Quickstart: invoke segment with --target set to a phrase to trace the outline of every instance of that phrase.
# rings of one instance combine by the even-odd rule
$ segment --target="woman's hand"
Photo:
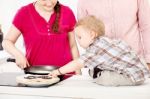
[[[23,69],[30,66],[25,56],[23,55],[19,55],[15,57],[17,66],[21,68],[22,69]]]

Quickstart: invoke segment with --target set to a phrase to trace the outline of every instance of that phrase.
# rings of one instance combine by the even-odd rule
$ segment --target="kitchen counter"
[[[76,75],[55,85],[49,87],[41,88],[22,87],[16,87],[0,86],[0,99],[150,99],[150,77],[143,85],[137,86],[130,86],[112,87],[107,87],[99,85],[96,84],[92,82],[92,80],[89,76],[84,73],[84,75]],[[9,62],[11,63],[6,63],[0,64],[0,69],[1,73],[6,72],[24,72],[17,67],[15,63],[13,63]],[[87,71],[87,70],[83,70],[83,72],[88,72]]]
[[[92,79],[88,76],[81,76],[77,75],[70,78],[55,85],[47,88],[40,88],[22,87],[8,87],[0,86],[0,99],[13,99],[14,96],[14,99],[20,98],[21,99],[27,99],[25,98],[31,99],[35,99],[33,98],[40,99],[150,99],[150,79],[147,80],[143,85],[139,86],[131,86],[113,87],[106,87],[98,85],[92,82]]]

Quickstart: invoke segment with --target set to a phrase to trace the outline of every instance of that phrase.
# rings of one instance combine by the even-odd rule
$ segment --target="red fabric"
[[[76,22],[75,17],[72,11],[68,7],[61,5],[61,9],[59,26],[60,26],[59,32],[58,34],[54,34],[50,28],[52,25],[55,19],[56,15],[56,13],[53,13],[51,16],[50,20],[47,22],[43,19],[35,9],[35,8],[32,2],[31,4],[25,6],[20,9],[15,16],[13,21],[13,25],[22,32],[22,33],[24,40],[26,51],[26,56],[31,66],[32,65],[52,65],[57,66],[59,67],[64,65],[72,60],[72,56],[70,47],[69,43],[68,32],[72,31]]]

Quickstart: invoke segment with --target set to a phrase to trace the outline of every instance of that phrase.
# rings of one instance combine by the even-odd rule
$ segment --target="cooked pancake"
[[[60,78],[56,77],[57,78],[53,78],[47,75],[36,75],[27,74],[23,75],[16,77],[16,81],[18,84],[22,84],[28,86],[30,86],[33,87],[31,86],[36,87],[49,86],[56,83],[60,81]]]

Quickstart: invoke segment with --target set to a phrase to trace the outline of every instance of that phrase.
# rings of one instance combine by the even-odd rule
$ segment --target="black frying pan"
[[[33,66],[25,68],[24,71],[26,74],[31,74],[42,75],[46,75],[50,73],[50,71],[52,71],[58,68],[56,67],[58,66],[45,65],[46,66],[39,65],[35,65],[37,66]],[[7,62],[15,62],[15,59],[11,58],[9,58],[8,57]]]
[[[46,75],[50,73],[50,71],[52,71],[58,68],[54,66],[48,66],[50,65],[46,66],[32,66],[24,69],[25,73],[27,74],[31,74],[42,75]]]
[[[0,75],[0,79],[1,77],[5,78],[3,76],[7,77],[8,79],[12,78],[10,83],[9,84],[7,79],[5,80],[0,81],[0,86],[18,86],[25,87],[23,86],[37,87],[41,87],[53,85],[59,82],[60,81],[64,80],[63,79],[63,76],[58,76],[60,79],[58,82],[46,85],[45,84],[43,85],[44,84],[38,85],[33,85],[19,84],[19,86],[17,81],[16,83],[16,77],[18,76],[19,78],[20,74],[12,74],[14,75],[10,74],[2,74],[4,75]],[[50,71],[57,69],[57,67],[55,66],[46,65],[48,66],[37,65],[39,66],[31,66],[27,68],[24,69],[25,74],[33,74],[37,76],[38,75],[47,75],[51,72]],[[8,58],[7,61],[8,62],[16,62],[16,60],[12,58]]]

